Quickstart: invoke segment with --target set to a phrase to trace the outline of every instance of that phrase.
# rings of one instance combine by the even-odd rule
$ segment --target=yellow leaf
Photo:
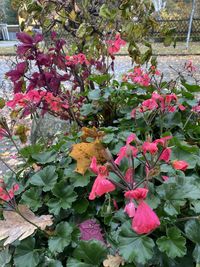
[[[69,15],[70,19],[73,21],[77,20],[76,19],[77,14],[76,14],[74,10],[72,10]]]
[[[96,127],[90,128],[84,127],[81,129],[82,133],[81,140],[84,142],[86,142],[88,137],[90,137],[96,139],[100,139],[105,135],[103,131],[98,131]]]
[[[117,254],[118,255],[112,256],[114,255],[107,255],[107,259],[105,261],[104,259],[103,266],[106,267],[115,267],[124,266],[125,263],[122,257]]]
[[[92,143],[87,143],[83,142],[78,144],[73,145],[71,153],[69,155],[74,159],[77,161],[77,167],[75,171],[83,175],[84,175],[86,171],[90,165],[92,157],[96,157],[97,161],[100,163],[102,163],[106,161],[104,154],[104,148],[102,144],[97,140],[98,141],[90,142]]]
[[[35,215],[27,206],[23,205],[18,205],[19,212],[24,216],[20,216],[16,211],[5,210],[3,211],[3,215],[5,220],[0,220],[0,240],[6,239],[3,245],[5,246],[12,243],[16,240],[22,240],[33,234],[34,232],[37,228],[36,226],[37,226],[42,230],[43,230],[48,226],[49,226],[53,224],[52,217],[51,215],[43,215],[39,217],[35,216]],[[24,217],[31,222],[28,222],[22,217]],[[29,223],[32,222],[33,224]]]

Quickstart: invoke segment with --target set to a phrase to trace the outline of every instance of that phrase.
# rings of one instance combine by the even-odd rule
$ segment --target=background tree
[[[5,15],[4,4],[2,0],[0,3],[0,20],[1,24],[3,22],[5,22],[5,18],[6,16]]]
[[[5,19],[7,24],[18,24],[18,15],[16,10],[14,10],[11,4],[11,0],[4,0],[4,5],[5,15]]]

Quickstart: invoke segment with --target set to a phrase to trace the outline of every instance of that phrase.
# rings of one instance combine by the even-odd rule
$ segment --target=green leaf
[[[50,163],[55,161],[56,157],[57,156],[55,151],[49,151],[45,152],[42,152],[38,154],[37,152],[37,154],[33,154],[32,157],[34,159],[38,162],[36,163],[45,164]]]
[[[130,222],[125,222],[122,226],[119,235],[119,251],[122,257],[129,263],[135,263],[144,264],[148,262],[153,256],[153,253],[154,243],[152,239],[146,236],[142,235],[138,235],[132,230]]]
[[[6,266],[10,261],[12,257],[12,256],[9,252],[9,248],[8,246],[1,251],[0,252],[0,266],[2,267],[6,267]]]
[[[192,242],[197,243],[200,245],[200,222],[196,220],[189,220],[185,225],[185,231],[186,235]]]
[[[39,254],[34,248],[35,248],[35,239],[33,238],[28,238],[22,241],[21,241],[20,245],[16,247],[14,258],[14,262],[16,267],[36,267],[40,261]]]
[[[87,209],[89,205],[89,203],[87,199],[78,199],[73,205],[73,207],[77,213],[81,214],[85,212]]]
[[[71,235],[73,231],[73,227],[67,222],[62,222],[56,226],[55,235],[55,236],[50,238],[48,242],[49,247],[50,251],[54,253],[58,253],[63,252],[64,249],[70,244],[71,240]]]
[[[200,86],[195,84],[194,85],[185,83],[182,83],[185,88],[190,92],[194,93],[195,92],[200,92]]]
[[[57,183],[53,189],[52,192],[56,198],[52,199],[49,200],[47,204],[49,206],[49,210],[50,212],[55,214],[56,216],[59,213],[61,208],[66,209],[71,208],[72,203],[76,200],[77,196],[76,192],[74,192],[74,188],[72,186],[68,186],[66,181],[62,181],[58,183]]]
[[[37,188],[33,187],[31,188],[30,189],[25,191],[25,193],[23,193],[22,198],[21,197],[23,203],[24,203],[30,207],[28,208],[32,208],[30,209],[35,212],[36,211],[42,206],[41,197],[42,190]]]
[[[45,267],[63,267],[62,263],[58,260],[54,260],[52,259],[47,261],[49,262],[46,264],[49,264]]]
[[[20,153],[26,158],[27,158],[33,155],[34,154],[39,153],[41,151],[42,147],[42,146],[38,144],[34,144],[36,145],[27,146],[24,148],[20,150]]]
[[[91,100],[99,100],[101,96],[101,92],[100,89],[95,89],[91,91],[90,91],[88,95],[88,98]]]
[[[66,267],[96,267],[92,264],[90,264],[84,263],[78,260],[73,258],[69,258],[67,262]]]
[[[176,215],[181,212],[180,211],[180,207],[184,205],[187,199],[194,200],[199,198],[200,191],[200,187],[193,177],[179,177],[181,176],[174,178],[170,177],[170,181],[160,186],[158,186],[156,190],[159,195],[163,200],[164,204],[164,210],[170,215]]]
[[[75,250],[73,254],[74,259],[70,258],[67,263],[67,267],[95,267],[102,266],[102,262],[105,258],[107,253],[107,249],[105,245],[104,245],[99,241],[95,240],[91,240],[89,241],[81,241],[78,246]]]
[[[88,185],[90,181],[90,178],[91,174],[88,170],[84,175],[78,173],[74,171],[74,166],[73,168],[69,168],[65,169],[64,174],[66,178],[70,178],[70,181],[73,185],[73,187],[83,187]]]
[[[105,82],[108,81],[110,81],[111,77],[111,75],[109,74],[98,75],[92,74],[94,75],[90,75],[89,80],[91,80],[95,82],[100,85]],[[92,91],[90,92],[92,93],[96,91],[98,92],[100,98],[100,96],[101,90],[99,89],[95,89]],[[98,100],[97,98],[96,100]]]
[[[53,188],[57,181],[58,177],[55,166],[48,166],[38,172],[30,178],[30,183],[37,186],[42,187],[44,192],[50,191]]]
[[[167,236],[164,236],[158,239],[157,240],[156,242],[158,246],[159,250],[166,253],[168,257],[172,258],[179,257],[183,257],[186,253],[186,240],[182,235],[181,237],[181,232],[178,228],[174,227],[170,227],[172,228],[167,229]]]

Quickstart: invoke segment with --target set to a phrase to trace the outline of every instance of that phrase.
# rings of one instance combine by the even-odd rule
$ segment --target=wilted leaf
[[[103,261],[103,266],[106,267],[115,267],[124,266],[125,263],[122,257],[117,254],[118,255],[112,256],[114,255],[107,255],[107,259]]]
[[[103,131],[97,131],[99,130],[95,127],[91,128],[84,127],[81,129],[82,133],[81,139],[83,142],[87,142],[87,138],[90,138],[99,139],[103,137],[105,135]]]
[[[90,165],[92,157],[96,157],[98,162],[102,163],[105,162],[104,152],[104,148],[101,143],[97,140],[97,141],[89,143],[82,142],[82,143],[77,144],[73,145],[73,147],[72,151],[69,155],[74,159],[77,161],[77,167],[75,171],[76,171],[79,173],[84,175],[86,171]]]
[[[23,215],[21,216],[15,211],[4,211],[3,214],[5,220],[0,220],[0,240],[6,239],[4,243],[4,247],[5,246],[12,243],[16,240],[22,240],[33,234],[37,227],[32,224],[38,225],[37,226],[42,230],[43,230],[48,226],[52,225],[53,224],[51,215],[43,215],[39,217],[35,216],[35,215],[29,208],[24,205],[18,205],[19,212]],[[26,221],[23,217],[24,217],[28,220],[34,224],[30,223]]]
[[[29,128],[27,126],[23,125],[18,125],[15,129],[14,134],[17,136],[19,136],[20,140],[22,143],[26,143],[27,141],[27,133],[29,130]]]

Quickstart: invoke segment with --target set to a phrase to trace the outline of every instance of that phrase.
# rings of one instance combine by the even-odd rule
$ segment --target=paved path
[[[171,70],[170,65],[179,71],[186,61],[191,59],[198,69],[198,74],[200,77],[200,56],[188,56],[176,57],[172,56],[170,57],[158,57],[158,69],[165,74],[165,79],[170,80],[176,77],[176,73]],[[0,96],[10,98],[12,95],[12,88],[10,82],[4,78],[6,72],[11,68],[14,57],[0,57]],[[2,155],[10,165],[16,165],[15,154],[15,150],[13,146],[6,140],[2,140],[0,143],[0,155]],[[115,66],[116,78],[118,79],[132,67],[130,58],[127,56],[117,56]],[[0,177],[7,169],[0,161]],[[9,158],[11,154],[11,159]]]

